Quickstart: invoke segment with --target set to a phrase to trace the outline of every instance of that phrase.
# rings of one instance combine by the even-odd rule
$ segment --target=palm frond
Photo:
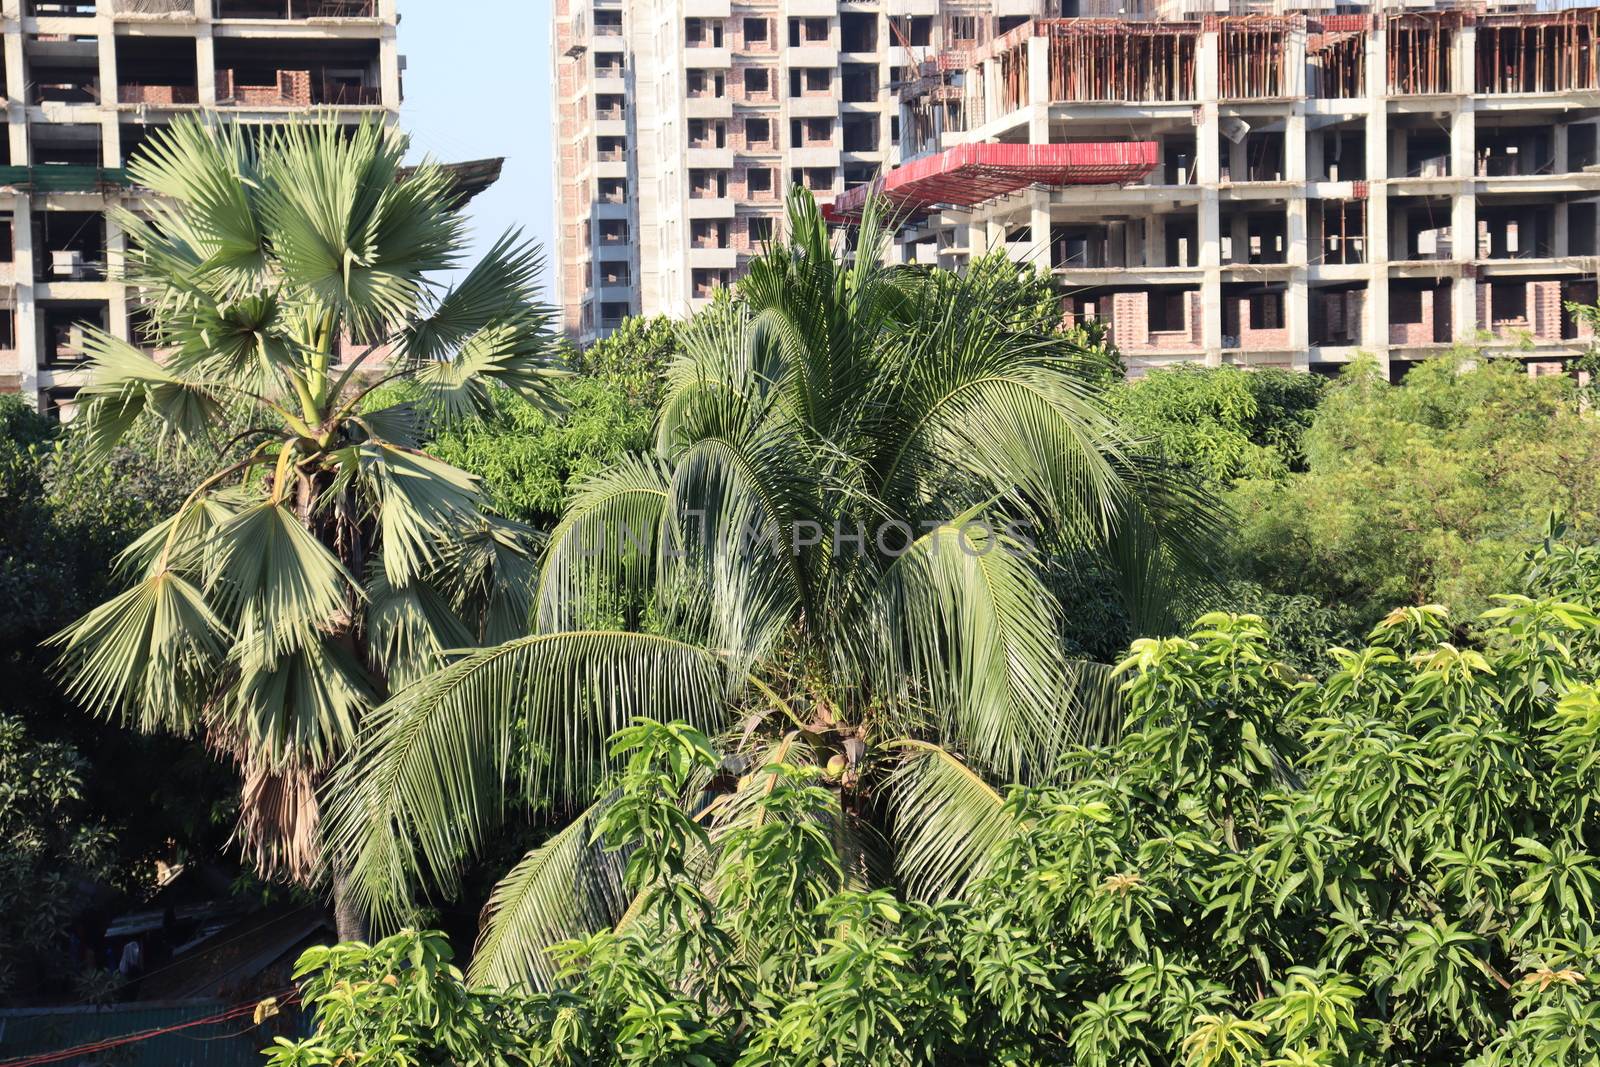
[[[353,873],[353,892],[374,915],[392,915],[407,888],[426,871],[446,893],[454,891],[457,865],[480,846],[487,831],[501,819],[510,785],[518,782],[529,797],[587,798],[609,768],[608,737],[636,717],[685,721],[708,731],[722,725],[736,690],[718,658],[706,650],[665,637],[638,633],[579,631],[537,635],[471,653],[401,693],[370,715],[356,751],[346,760],[327,795],[329,827],[326,839]]]
[[[1004,797],[980,775],[949,751],[927,743],[908,739],[894,743],[902,756],[886,784],[891,816],[891,836],[896,847],[896,868],[909,893],[917,899],[936,900],[956,897],[985,872],[996,848],[1019,829],[1004,810]]]
[[[105,455],[121,441],[140,415],[148,411],[183,440],[199,439],[219,421],[223,408],[223,390],[214,382],[187,379],[172,369],[166,368],[130,344],[100,329],[86,329],[84,346],[89,359],[89,380],[78,396],[84,403],[79,429],[93,455]]]
[[[399,448],[382,441],[368,441],[356,447],[357,466],[363,489],[375,513],[380,533],[382,561],[388,581],[398,588],[425,574],[442,547],[460,532],[480,524],[482,499],[476,478],[420,451]]]
[[[51,643],[63,646],[60,664],[66,675],[65,691],[74,700],[95,712],[133,722],[142,730],[166,729],[185,734],[197,725],[205,700],[201,682],[222,658],[228,634],[225,625],[208,604],[201,590],[170,569],[152,572],[132,588],[95,608],[72,626],[51,638]]]
[[[522,986],[544,990],[553,986],[557,971],[547,952],[551,945],[616,924],[628,909],[629,897],[622,881],[627,852],[607,849],[596,837],[599,818],[606,801],[602,800],[584,811],[567,826],[520,860],[495,887],[485,909],[469,973],[470,981],[504,989]]]

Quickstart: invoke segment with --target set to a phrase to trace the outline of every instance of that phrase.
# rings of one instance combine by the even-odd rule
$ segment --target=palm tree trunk
[[[365,914],[356,903],[350,890],[348,873],[339,864],[332,864],[331,871],[334,915],[338,939],[343,942],[368,940],[369,930]]]

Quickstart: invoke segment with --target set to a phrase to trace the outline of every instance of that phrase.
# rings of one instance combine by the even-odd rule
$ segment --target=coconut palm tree
[[[592,844],[596,813],[607,804],[607,737],[635,717],[684,721],[728,739],[723,774],[689,802],[716,828],[743,817],[767,761],[814,762],[829,769],[839,798],[836,834],[857,880],[894,879],[930,898],[961,891],[1002,832],[1001,784],[1048,776],[1068,742],[1110,729],[1107,671],[1064,656],[1060,636],[1073,606],[1051,595],[1050,569],[1093,566],[1115,574],[1129,613],[1143,627],[1165,626],[1161,612],[1212,544],[1214,515],[1141,461],[1107,414],[1078,354],[1058,334],[1016,331],[992,282],[884,265],[878,212],[869,211],[850,249],[834,245],[811,195],[797,189],[788,200],[787,239],[755,258],[734,299],[719,301],[680,329],[682,352],[671,368],[655,453],[623,461],[584,484],[548,542],[530,634],[464,656],[393,698],[368,718],[355,755],[332,780],[328,833],[367,908],[392,920],[419,883],[454,893],[459,869],[521,802],[547,799],[584,810],[512,870],[492,895],[474,965],[476,979],[506,983],[550,980],[549,943],[622,917],[621,860]]]
[[[156,194],[137,214],[116,215],[130,239],[125,272],[143,310],[142,338],[160,359],[100,329],[87,332],[88,378],[75,428],[93,448],[110,449],[140,417],[153,417],[178,438],[205,439],[234,416],[244,429],[220,448],[227,457],[172,516],[129,547],[122,562],[131,585],[58,636],[69,691],[88,707],[152,731],[196,733],[236,761],[243,777],[240,835],[262,868],[308,882],[321,878],[317,784],[356,736],[361,720],[392,690],[442,664],[442,650],[523,633],[533,569],[526,532],[491,516],[473,478],[420,451],[427,420],[477,410],[491,401],[490,382],[539,398],[551,373],[548,313],[536,300],[537,252],[510,233],[451,289],[436,277],[459,266],[467,235],[453,175],[435,164],[405,169],[406,138],[379,125],[297,124],[254,137],[236,126],[188,120],[159,135],[129,169],[135,182]],[[362,930],[334,871],[335,900],[343,934]],[[379,386],[401,379],[414,383],[405,402],[381,404]]]

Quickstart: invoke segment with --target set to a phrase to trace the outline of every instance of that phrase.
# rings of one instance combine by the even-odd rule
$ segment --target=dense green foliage
[[[1420,364],[1398,386],[1386,383],[1371,363],[1355,365],[1332,387],[1305,436],[1306,472],[1286,479],[1257,479],[1242,486],[1232,499],[1241,527],[1236,547],[1241,569],[1275,591],[1307,593],[1326,606],[1343,605],[1371,621],[1391,604],[1441,602],[1466,615],[1482,610],[1552,510],[1562,511],[1577,529],[1593,531],[1600,515],[1600,421],[1580,409],[1575,384],[1566,377],[1529,378],[1520,363],[1456,355]]]
[[[1442,608],[1403,608],[1384,618],[1361,649],[1333,651],[1327,679],[1310,683],[1277,663],[1268,626],[1256,616],[1209,615],[1184,637],[1139,641],[1125,664],[1129,730],[1117,745],[1068,753],[1054,782],[1010,789],[982,875],[959,897],[930,905],[857,885],[831,831],[830,773],[769,757],[744,771],[758,786],[736,818],[711,831],[680,803],[730,760],[690,728],[641,722],[617,735],[616,750],[628,759],[593,838],[626,859],[626,883],[640,898],[616,927],[557,947],[562,979],[547,993],[466,991],[434,942],[405,934],[374,949],[348,948],[306,957],[312,1000],[332,1007],[312,1041],[278,1050],[279,1064],[334,1064],[402,1031],[418,1053],[521,1063],[880,1064],[1274,1065],[1472,1064],[1487,1067],[1591,1064],[1600,1053],[1600,1001],[1590,975],[1600,944],[1600,814],[1594,807],[1600,733],[1600,616],[1577,602],[1502,596],[1460,646]],[[1526,570],[1534,592],[1594,588],[1600,556],[1553,539]],[[441,1035],[415,1029],[415,1004],[441,1004],[454,1024]]]
[[[1115,411],[1135,434],[1147,440],[1163,461],[1190,472],[1207,486],[1219,489],[1245,477],[1277,478],[1304,466],[1302,437],[1312,421],[1323,392],[1323,379],[1307,374],[1271,369],[1248,371],[1233,367],[1210,368],[1183,365],[1151,371],[1116,392]]]
[[[73,749],[61,742],[44,742],[33,736],[24,722],[12,715],[0,715],[0,995],[31,989],[68,977],[77,964],[67,950],[69,922],[93,885],[114,875],[110,834],[85,803],[85,777],[91,765]]]
[[[671,321],[660,316],[652,320],[629,318],[616,333],[593,344],[574,359],[580,373],[559,383],[555,391],[561,410],[559,415],[508,394],[498,397],[494,413],[442,428],[428,446],[435,455],[480,477],[496,511],[509,518],[548,529],[558,521],[573,488],[626,456],[651,449],[665,370],[675,347],[676,330]]]

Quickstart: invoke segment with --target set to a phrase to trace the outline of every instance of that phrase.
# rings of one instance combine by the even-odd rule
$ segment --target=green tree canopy
[[[1221,489],[1242,478],[1275,478],[1304,467],[1303,436],[1313,419],[1323,393],[1323,380],[1312,375],[1275,369],[1249,370],[1182,365],[1154,370],[1114,392],[1114,409],[1133,433],[1147,440],[1163,461],[1193,474],[1210,488]]]
[[[1574,384],[1564,377],[1530,378],[1519,363],[1460,353],[1419,364],[1399,385],[1390,385],[1371,362],[1354,365],[1329,392],[1305,438],[1307,471],[1287,480],[1257,481],[1242,488],[1233,500],[1243,526],[1236,545],[1241,567],[1278,592],[1305,592],[1327,605],[1346,604],[1371,621],[1394,603],[1442,602],[1469,614],[1483,609],[1511,571],[1525,543],[1539,535],[1549,513],[1559,510],[1579,530],[1593,530],[1600,519],[1600,421],[1581,409]]]
[[[444,427],[429,443],[430,452],[480,478],[498,514],[546,530],[558,522],[571,493],[585,480],[627,456],[650,449],[667,367],[676,349],[676,327],[662,315],[654,319],[628,318],[619,330],[573,357],[578,373],[555,387],[562,411],[559,416],[511,395],[499,398],[493,413]]]

